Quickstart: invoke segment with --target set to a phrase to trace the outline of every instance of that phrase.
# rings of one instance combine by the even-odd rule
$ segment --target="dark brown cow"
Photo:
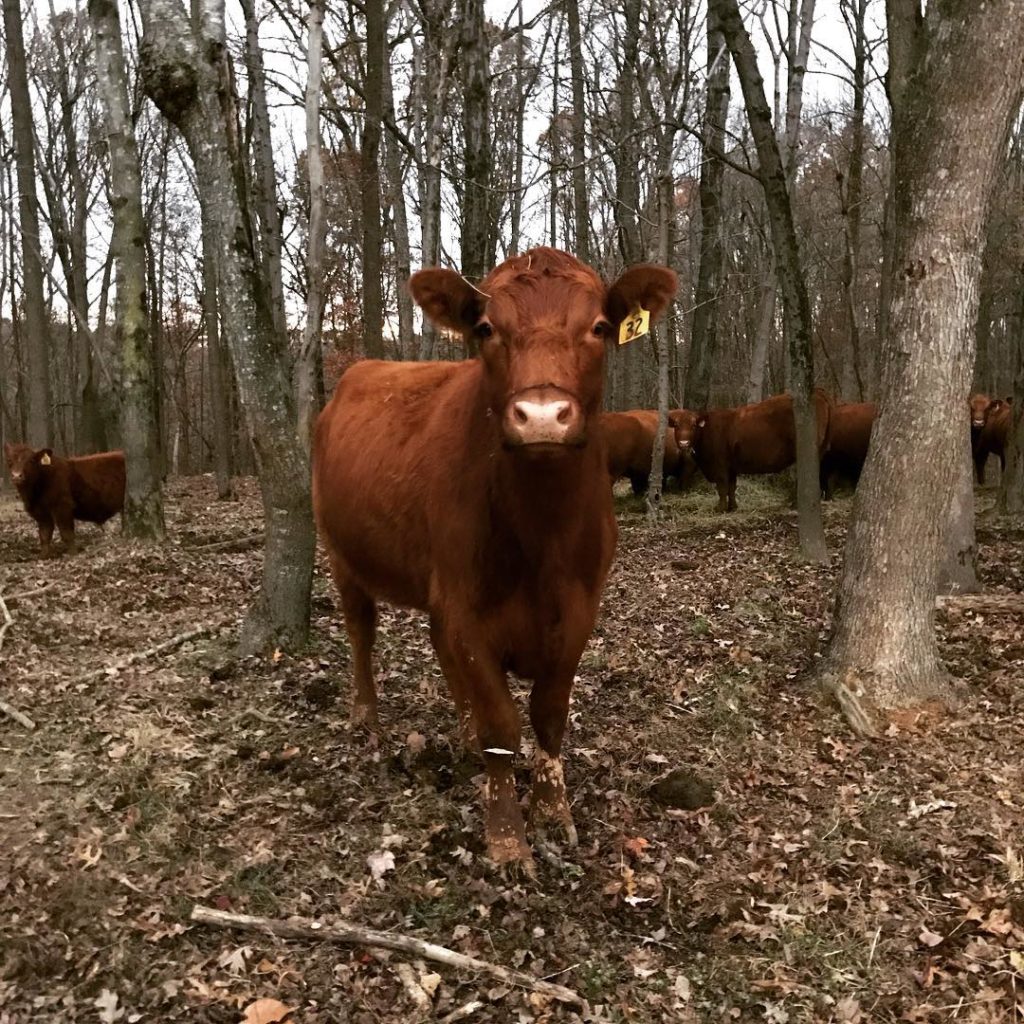
[[[876,413],[875,403],[844,403],[836,405],[832,413],[829,445],[821,460],[820,478],[823,495],[828,501],[832,499],[834,481],[838,477],[856,487],[867,456],[870,438]]]
[[[614,552],[616,533],[603,439],[594,428],[601,404],[606,343],[630,311],[641,305],[657,317],[675,294],[676,276],[668,268],[646,265],[630,268],[609,288],[593,270],[559,250],[539,248],[504,262],[476,288],[450,269],[423,269],[410,280],[412,296],[436,325],[478,341],[480,357],[460,362],[408,363],[365,361],[347,370],[317,423],[313,451],[313,493],[316,518],[338,588],[353,653],[355,684],[353,719],[374,726],[378,715],[371,661],[378,600],[423,609],[430,614],[432,642],[467,736],[480,742],[487,778],[484,800],[487,846],[494,861],[532,863],[512,770],[520,744],[520,719],[506,680],[508,671],[533,682],[529,710],[537,741],[530,806],[531,821],[561,823],[572,842],[576,835],[563,778],[561,750],[574,674],[595,620],[603,584]]]
[[[987,395],[982,393],[974,393],[969,400],[972,451],[975,463],[976,473],[979,484],[984,483],[984,465],[987,458],[987,454],[979,461],[979,441],[985,421],[985,413],[992,399]]]
[[[1005,453],[1012,421],[1012,399],[992,399],[985,409],[983,423],[976,441],[972,446],[977,480],[980,485],[984,485],[986,464],[990,455],[995,455],[999,458],[1001,470],[1005,471]],[[972,435],[974,421],[972,408]]]
[[[654,410],[632,410],[624,412],[601,413],[599,421],[608,451],[608,468],[613,483],[622,477],[628,477],[634,494],[639,495],[646,492],[650,477],[654,439],[658,421],[658,413]],[[666,428],[663,473],[665,480],[677,474],[680,464],[680,454],[675,438],[674,425],[671,414]]]
[[[52,552],[51,541],[56,526],[70,555],[76,552],[74,520],[102,524],[123,510],[126,478],[125,456],[122,451],[68,458],[54,455],[51,448],[35,449],[27,445],[6,443],[4,449],[8,471],[26,510],[38,526],[42,557],[49,557]]]
[[[682,452],[691,451],[704,476],[717,487],[719,496],[718,511],[734,511],[736,482],[739,475],[776,473],[794,464],[796,456],[795,429],[792,398],[788,393],[753,404],[730,409],[714,409],[699,413],[685,411],[675,416],[677,442]],[[833,402],[822,389],[815,389],[813,396],[817,415],[819,457],[828,449]]]

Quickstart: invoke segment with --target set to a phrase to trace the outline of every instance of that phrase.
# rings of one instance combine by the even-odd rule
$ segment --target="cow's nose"
[[[545,400],[518,399],[511,404],[508,426],[508,432],[516,443],[524,445],[537,444],[562,444],[572,442],[578,434],[581,416],[578,403],[568,398]]]

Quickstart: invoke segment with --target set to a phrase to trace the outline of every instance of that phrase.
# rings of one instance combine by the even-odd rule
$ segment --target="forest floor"
[[[7,491],[0,500],[0,584],[13,616],[0,648],[0,696],[37,723],[32,732],[0,713],[0,1023],[277,1021],[287,1006],[295,1024],[462,1019],[477,1021],[1008,1022],[1024,1017],[1024,615],[945,611],[938,616],[942,652],[957,680],[961,705],[929,732],[859,741],[814,684],[813,669],[825,638],[850,502],[838,500],[826,512],[832,567],[811,569],[795,560],[795,518],[777,491],[740,484],[740,513],[717,517],[707,491],[668,498],[664,526],[649,532],[639,502],[620,500],[621,547],[574,694],[565,770],[581,844],[538,860],[536,880],[500,872],[483,857],[478,764],[457,752],[454,717],[419,614],[385,611],[378,644],[382,727],[376,747],[347,723],[349,653],[322,564],[315,580],[312,644],[305,655],[236,660],[230,642],[259,580],[260,551],[197,551],[196,546],[257,533],[262,525],[256,489],[246,482],[239,503],[216,503],[208,478],[169,488],[169,544],[144,548],[84,526],[82,554],[39,562],[34,530]],[[569,986],[589,1002],[585,1012],[471,973],[362,948],[227,932],[189,922],[194,904],[271,917],[336,918],[415,936]],[[1024,528],[980,520],[981,578],[992,591],[1024,591]],[[714,801],[694,811],[667,806],[650,787],[677,768],[711,785]],[[200,626],[212,633],[116,671],[113,663]]]

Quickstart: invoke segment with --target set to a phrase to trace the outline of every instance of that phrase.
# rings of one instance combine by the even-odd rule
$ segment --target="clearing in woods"
[[[163,547],[132,546],[85,526],[80,557],[38,562],[35,531],[7,492],[0,507],[0,583],[6,596],[49,588],[9,603],[13,618],[0,651],[0,696],[38,723],[34,732],[0,715],[0,1022],[236,1022],[260,996],[294,1007],[294,1024],[440,1019],[477,999],[463,1020],[580,1020],[579,1011],[495,981],[393,954],[216,930],[188,922],[193,904],[271,917],[344,918],[419,937],[566,985],[590,1002],[589,1019],[623,1021],[1008,1022],[1024,1014],[1024,615],[951,609],[939,614],[943,654],[959,679],[960,708],[930,732],[859,742],[804,676],[824,638],[849,502],[826,510],[833,565],[823,571],[793,562],[795,520],[774,492],[741,484],[741,513],[710,516],[711,493],[668,498],[666,526],[650,535],[639,502],[620,503],[621,541],[598,628],[585,654],[574,695],[566,767],[581,847],[539,858],[537,881],[502,875],[483,861],[475,762],[454,750],[455,719],[420,614],[385,611],[378,643],[382,730],[378,747],[348,728],[348,651],[322,564],[315,581],[313,644],[306,656],[234,661],[228,641],[255,588],[260,551],[195,547],[257,533],[262,519],[251,483],[238,504],[216,504],[209,479],[172,484],[167,510],[172,541]],[[979,532],[982,580],[991,592],[1024,591],[1024,531],[982,522]],[[111,674],[82,676],[190,630],[225,623],[225,628]],[[676,768],[696,775],[679,786],[652,786]],[[713,786],[713,804],[693,810],[665,804],[700,801]]]

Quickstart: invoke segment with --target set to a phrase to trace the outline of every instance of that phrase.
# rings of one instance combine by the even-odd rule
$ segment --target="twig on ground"
[[[395,964],[394,968],[405,990],[418,1009],[423,1012],[428,1012],[431,1008],[432,1004],[429,996],[416,979],[415,973],[410,965],[403,961]]]
[[[409,936],[373,930],[347,921],[329,925],[302,919],[281,920],[226,912],[197,905],[191,913],[191,921],[210,926],[271,934],[278,937],[331,942],[392,950],[441,963],[451,967],[486,974],[506,984],[530,989],[563,1003],[584,1007],[586,1003],[579,994],[563,986],[535,978],[528,974],[459,953],[444,947]]]
[[[962,594],[938,595],[935,602],[937,608],[961,611],[973,611],[993,613],[1024,613],[1024,594],[1018,593],[1006,594]]]
[[[206,553],[221,551],[244,551],[264,544],[265,534],[261,532],[256,534],[220,541],[187,547],[187,550]]]
[[[0,590],[0,613],[2,613],[3,621],[0,625],[0,649],[2,649],[5,635],[10,626],[13,624],[13,619],[4,598],[2,590]]]
[[[136,652],[108,665],[71,678],[66,681],[66,685],[73,685],[114,674],[126,668],[157,655],[176,648],[190,641],[217,631],[225,626],[229,620],[223,620],[184,632],[144,650]]]
[[[8,606],[11,606],[18,602],[34,597],[38,596],[50,590],[55,585],[51,582],[43,586],[25,591],[9,595],[6,599]]]
[[[34,730],[36,726],[33,720],[28,717],[5,701],[0,700],[0,712],[17,722],[25,728],[29,730]]]
[[[453,1024],[458,1021],[464,1020],[482,1008],[486,1005],[483,1001],[474,999],[448,1014],[440,1020],[439,1024]]]

